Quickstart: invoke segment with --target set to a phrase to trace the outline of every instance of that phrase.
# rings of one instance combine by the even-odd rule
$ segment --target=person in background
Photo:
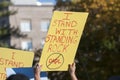
[[[29,78],[23,74],[14,74],[10,76],[5,80],[29,80]]]
[[[72,65],[71,63],[68,67],[68,70],[70,74],[72,80],[78,80],[75,74],[76,67],[74,62]],[[41,67],[43,66],[40,65],[38,63],[35,69],[35,80],[40,80]]]

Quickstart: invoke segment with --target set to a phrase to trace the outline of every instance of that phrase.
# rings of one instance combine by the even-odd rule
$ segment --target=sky
[[[41,2],[41,3],[50,2],[51,4],[51,2],[55,4],[55,0],[37,0]]]

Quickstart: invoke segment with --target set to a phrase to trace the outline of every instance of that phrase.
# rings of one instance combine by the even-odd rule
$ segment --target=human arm
[[[42,80],[40,78],[41,68],[42,66],[38,64],[37,64],[35,68],[34,74],[35,76],[35,80]]]
[[[68,70],[70,74],[72,80],[78,80],[75,74],[76,67],[74,62],[73,64],[70,64]]]

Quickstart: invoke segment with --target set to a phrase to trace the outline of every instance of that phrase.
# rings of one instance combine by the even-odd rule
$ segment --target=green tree
[[[9,7],[10,6],[13,4],[8,0],[1,0],[0,3],[0,46],[5,47],[10,47],[9,43],[10,39],[11,34],[12,35],[14,36],[18,35],[16,36],[21,36],[20,32],[19,34],[19,29],[11,28],[10,29],[9,18],[10,15],[14,15],[17,11],[15,11],[11,10],[10,12]]]
[[[84,12],[88,12],[89,14],[87,21],[79,46],[76,56],[75,60],[77,61],[77,65],[76,74],[79,79],[84,80],[108,80],[109,77],[115,75],[120,75],[120,65],[119,61],[120,55],[120,17],[120,0],[57,0],[57,3],[54,10],[67,11]],[[57,78],[57,80],[69,80],[67,72],[59,73],[61,72],[50,72],[49,74],[52,79],[53,80],[54,80]],[[52,75],[54,74],[55,76],[53,77]],[[57,77],[55,77],[56,75]]]

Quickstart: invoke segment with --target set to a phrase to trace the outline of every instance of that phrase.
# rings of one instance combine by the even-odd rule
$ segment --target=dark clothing
[[[22,74],[15,74],[10,76],[5,80],[28,80],[30,79],[26,76]]]

